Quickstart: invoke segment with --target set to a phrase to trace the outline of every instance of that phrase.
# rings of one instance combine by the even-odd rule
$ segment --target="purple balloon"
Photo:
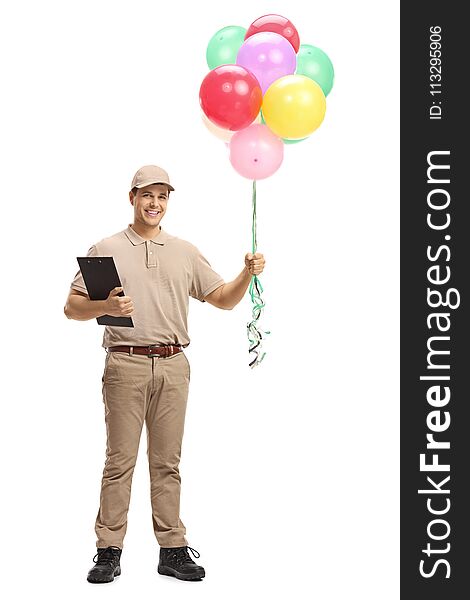
[[[281,77],[295,73],[296,67],[296,54],[294,48],[288,40],[279,34],[272,32],[260,32],[251,36],[243,43],[238,52],[236,63],[251,72],[257,79],[264,94],[268,87],[275,81]]]

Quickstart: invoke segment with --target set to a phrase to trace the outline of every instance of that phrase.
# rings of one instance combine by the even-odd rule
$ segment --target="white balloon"
[[[203,111],[201,111],[201,117],[203,122],[206,127],[214,136],[223,141],[227,143],[230,141],[235,132],[227,129],[222,128],[216,125],[207,117]],[[261,111],[260,111],[253,123],[261,123]]]

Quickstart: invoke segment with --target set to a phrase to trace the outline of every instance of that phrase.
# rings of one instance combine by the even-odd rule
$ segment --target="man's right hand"
[[[123,289],[122,287],[117,287],[111,290],[105,302],[106,304],[106,314],[116,317],[128,317],[132,314],[134,309],[132,299],[128,296],[117,296]]]

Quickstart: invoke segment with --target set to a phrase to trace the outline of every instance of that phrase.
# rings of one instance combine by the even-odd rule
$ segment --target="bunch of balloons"
[[[331,61],[321,49],[308,44],[301,45],[297,30],[290,20],[280,15],[270,14],[256,19],[247,30],[238,26],[227,26],[216,32],[208,44],[206,58],[210,70],[201,84],[199,94],[203,120],[209,131],[229,145],[230,163],[240,175],[253,180],[253,196],[252,254],[256,253],[256,181],[270,176],[278,170],[283,161],[284,145],[305,141],[320,125],[325,117],[326,97],[333,87],[334,71]],[[265,305],[261,297],[263,289],[258,277],[253,274],[249,290],[253,302],[252,319],[246,326],[249,342],[250,368],[259,365],[266,353],[261,353],[262,339],[271,332],[262,330],[257,323]]]
[[[216,32],[207,45],[206,58],[210,71],[205,77],[201,85],[199,94],[203,120],[210,132],[228,144],[231,164],[239,174],[254,181],[269,177],[281,166],[284,154],[284,146],[305,140],[318,128],[324,119],[326,108],[326,97],[332,89],[334,77],[333,66],[329,58],[320,48],[307,44],[300,44],[298,31],[289,19],[279,15],[269,14],[256,19],[247,30],[238,26],[227,26]]]

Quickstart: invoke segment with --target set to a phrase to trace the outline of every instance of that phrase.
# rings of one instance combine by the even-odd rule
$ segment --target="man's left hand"
[[[263,271],[265,264],[265,260],[263,254],[257,252],[256,254],[248,253],[245,256],[245,266],[248,271],[251,275],[259,275]]]

